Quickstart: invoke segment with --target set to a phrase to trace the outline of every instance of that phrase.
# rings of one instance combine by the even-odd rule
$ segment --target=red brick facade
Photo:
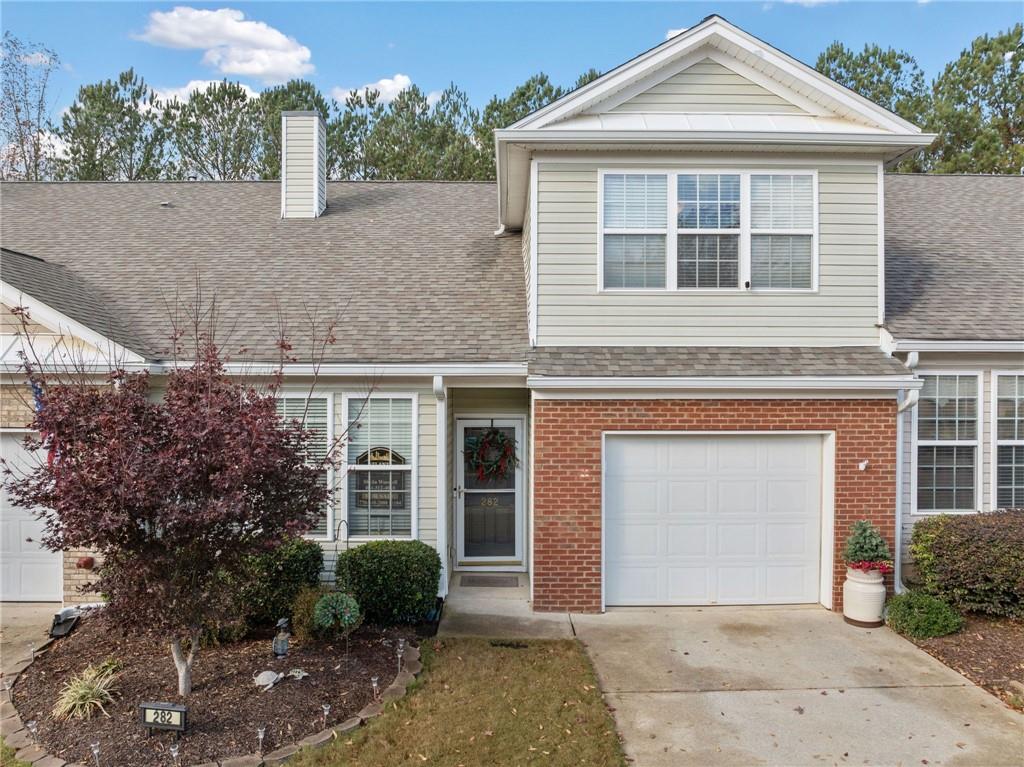
[[[835,515],[833,605],[837,611],[842,609],[842,585],[846,572],[840,551],[853,521],[869,518],[879,528],[891,546],[895,548],[896,454],[896,404],[894,399],[780,400],[536,400],[533,421],[534,441],[533,554],[534,610],[599,612],[601,604],[601,434],[607,431],[661,430],[698,431],[835,431]],[[868,470],[859,471],[858,463],[869,460]]]

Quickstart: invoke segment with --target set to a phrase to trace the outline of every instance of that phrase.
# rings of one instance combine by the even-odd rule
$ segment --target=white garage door
[[[771,604],[812,603],[819,600],[822,439],[817,436],[681,436],[607,436],[605,472],[605,600],[608,605]]]
[[[5,492],[0,489],[0,598],[4,601],[62,601],[62,579],[60,554],[44,549],[39,543],[42,525],[29,511],[11,504]],[[26,465],[31,459],[21,446],[23,435],[14,433],[0,434],[0,450],[5,461],[13,465]]]

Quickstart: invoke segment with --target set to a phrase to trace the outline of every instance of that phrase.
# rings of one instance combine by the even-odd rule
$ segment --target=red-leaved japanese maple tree
[[[322,469],[306,460],[308,433],[296,422],[283,424],[276,409],[275,384],[258,388],[226,373],[216,346],[206,343],[190,366],[169,373],[164,390],[155,392],[148,373],[114,373],[104,384],[84,380],[53,383],[36,373],[29,376],[38,400],[32,428],[40,435],[28,448],[44,451],[47,457],[23,474],[8,473],[4,482],[14,503],[39,510],[45,525],[43,544],[55,550],[78,548],[96,550],[104,559],[93,588],[108,597],[107,613],[122,626],[166,637],[177,671],[179,696],[190,694],[193,661],[203,632],[234,616],[234,584],[240,579],[247,558],[277,545],[286,537],[308,530],[324,507],[328,492],[322,481]]]

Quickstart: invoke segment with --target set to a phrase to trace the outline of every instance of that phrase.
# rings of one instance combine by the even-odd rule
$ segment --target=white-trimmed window
[[[277,412],[284,421],[299,421],[311,434],[311,438],[307,444],[308,458],[320,462],[327,456],[332,436],[330,399],[325,395],[308,397],[306,393],[299,394],[279,393],[277,401]],[[315,525],[308,533],[310,537],[321,540],[331,540],[333,532],[333,513],[332,504],[328,502],[321,516]],[[322,473],[322,483],[328,487],[332,486],[332,471],[326,468]]]
[[[995,508],[1024,508],[1024,374],[994,373],[995,407],[995,440],[996,446],[995,485]]]
[[[813,260],[814,219],[813,180],[810,175],[755,174],[750,176],[751,217],[750,278],[751,288],[780,289],[811,289],[813,285]]]
[[[978,510],[979,444],[980,427],[979,420],[979,375],[971,373],[922,375],[924,382],[917,411],[916,484],[917,492],[916,507],[919,512],[956,512]]]
[[[677,289],[735,289],[739,288],[740,240],[740,176],[736,174],[679,174],[676,180],[677,202]]]
[[[637,289],[664,288],[666,276],[667,198],[667,176],[663,174],[620,173],[604,175],[603,224],[603,287],[609,289]]]
[[[817,286],[817,238],[816,171],[759,171],[700,169],[657,173],[602,171],[600,175],[600,210],[601,290],[702,291],[814,291]]]
[[[409,538],[415,536],[415,433],[415,397],[408,395],[373,395],[368,398],[347,398],[347,508],[348,534],[353,537],[388,538]]]

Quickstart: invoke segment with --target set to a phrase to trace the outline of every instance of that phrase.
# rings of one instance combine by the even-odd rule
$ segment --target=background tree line
[[[48,82],[59,61],[56,53],[42,46],[24,43],[7,33],[3,39],[0,178],[81,180],[228,179],[277,179],[280,169],[280,111],[317,109],[327,122],[328,172],[332,179],[402,179],[477,180],[494,178],[493,133],[600,76],[596,69],[587,70],[570,88],[555,84],[543,73],[535,74],[504,97],[494,95],[481,111],[472,106],[466,93],[453,83],[434,100],[414,84],[386,104],[375,91],[354,91],[341,103],[325,97],[310,81],[295,80],[253,96],[242,84],[225,80],[192,93],[187,100],[162,101],[141,75],[130,69],[113,79],[80,87],[75,102],[54,121],[49,116]],[[901,163],[900,169],[929,172],[1021,173],[1024,166],[1024,25],[1018,24],[1003,33],[980,36],[928,84],[913,55],[871,44],[858,53],[835,41],[815,62],[819,71],[938,136],[931,148]]]

